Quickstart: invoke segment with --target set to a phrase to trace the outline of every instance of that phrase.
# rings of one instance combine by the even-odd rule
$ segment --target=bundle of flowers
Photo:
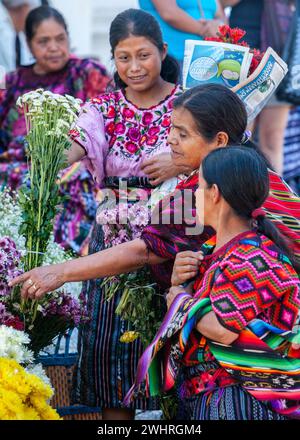
[[[71,145],[69,134],[70,130],[74,127],[80,107],[81,101],[68,95],[63,96],[41,89],[27,93],[18,99],[17,105],[23,108],[27,130],[26,140],[27,144],[26,153],[30,165],[28,181],[22,185],[19,195],[23,221],[20,230],[26,241],[25,271],[30,270],[35,267],[40,266],[43,262],[43,256],[47,248],[50,236],[53,230],[53,221],[62,201],[59,195],[59,186],[57,182],[59,171],[66,166],[66,160],[65,151],[69,149]]]
[[[42,349],[48,346],[58,334],[65,333],[68,329],[73,328],[87,319],[85,304],[78,298],[82,283],[71,283],[65,287],[65,291],[54,292],[46,296],[38,303],[36,307],[32,307],[32,303],[21,301],[18,289],[11,289],[8,285],[8,281],[24,271],[25,239],[19,232],[22,221],[18,194],[11,194],[6,190],[0,192],[0,204],[3,208],[0,213],[0,323],[13,328],[27,331],[30,337],[30,346],[36,355]],[[53,264],[65,261],[70,258],[60,245],[54,242],[52,234],[44,256],[44,264]]]
[[[57,179],[59,172],[66,164],[65,152],[71,145],[69,131],[74,128],[81,101],[67,95],[63,96],[39,89],[21,96],[16,104],[23,108],[27,126],[26,153],[29,164],[28,177],[17,195],[6,192],[0,193],[0,202],[3,207],[0,218],[0,323],[20,329],[25,329],[30,338],[30,347],[35,356],[52,342],[53,338],[78,325],[80,321],[86,319],[85,307],[80,300],[74,297],[65,290],[56,292],[46,296],[40,301],[30,300],[21,300],[20,287],[9,289],[7,283],[21,271],[27,271],[44,264],[50,264],[66,261],[68,257],[62,248],[53,241],[53,225],[54,219],[63,200],[59,195]]]
[[[240,46],[249,47],[248,43],[242,39],[246,35],[246,31],[238,28],[232,28],[228,25],[221,25],[217,33],[217,37],[208,37],[204,39],[207,41],[212,41],[240,45]],[[259,51],[258,49],[253,48],[249,51],[253,56],[250,67],[249,71],[248,76],[252,74],[256,69],[260,63],[263,57],[264,53]]]
[[[0,420],[59,420],[60,418],[56,411],[47,403],[53,393],[52,389],[37,376],[29,373],[19,364],[13,360],[4,358],[0,358]]]
[[[33,353],[28,347],[30,343],[30,339],[28,335],[22,331],[15,330],[4,325],[0,325],[0,420],[58,420],[59,416],[54,409],[51,408],[48,402],[54,393],[49,380],[41,366],[33,364],[34,357]]]
[[[123,293],[117,308],[116,313],[129,323],[129,330],[122,335],[121,342],[129,343],[140,337],[145,346],[150,343],[160,325],[163,315],[163,297],[157,291],[157,286],[151,279],[151,275],[148,267],[128,274],[123,274],[117,277],[106,277],[102,284],[107,301],[111,299],[117,291],[122,290]],[[103,226],[104,238],[104,244],[108,247],[123,243],[140,237],[143,229],[148,223],[151,212],[147,204],[143,203],[127,204],[121,203],[113,208],[103,208],[97,215],[97,222]]]
[[[11,289],[8,286],[9,281],[22,273],[18,268],[19,261],[21,257],[21,253],[17,250],[14,242],[11,238],[7,237],[0,237],[0,297],[9,295],[11,293]]]
[[[68,329],[76,327],[81,322],[87,319],[85,304],[70,294],[63,291],[58,291],[44,297],[36,306],[32,307],[32,303],[21,301],[18,289],[10,289],[7,284],[9,280],[20,273],[19,267],[21,255],[16,249],[15,244],[12,239],[8,237],[0,238],[0,284],[1,288],[0,295],[0,323],[18,329],[25,329],[28,333],[30,337],[30,346],[36,356],[43,349],[51,344],[52,340],[58,335],[66,332]]]

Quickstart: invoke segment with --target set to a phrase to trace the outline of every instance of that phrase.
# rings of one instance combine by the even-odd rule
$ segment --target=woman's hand
[[[171,280],[172,286],[176,286],[180,285],[193,278],[197,275],[199,266],[204,258],[201,251],[198,252],[186,251],[185,252],[181,252],[176,255],[176,258],[174,263],[172,276]]]
[[[175,298],[180,294],[185,292],[185,290],[183,286],[172,286],[169,290],[166,296],[167,308],[169,309]]]
[[[225,23],[219,19],[205,20],[207,19],[200,19],[200,23],[202,24],[202,36],[205,38],[210,37],[217,37],[217,32],[219,31],[219,27]]]
[[[61,264],[56,264],[58,265],[47,266],[36,268],[21,275],[12,280],[9,284],[10,287],[23,283],[21,290],[21,296],[25,299],[29,298],[34,299],[40,299],[47,293],[55,290],[62,286],[65,283],[63,275],[63,269]]]
[[[150,181],[153,186],[156,186],[169,179],[175,177],[179,174],[184,173],[188,174],[192,171],[189,168],[185,167],[180,168],[174,165],[170,153],[161,153],[143,161],[143,163],[141,167],[142,171],[146,174]]]

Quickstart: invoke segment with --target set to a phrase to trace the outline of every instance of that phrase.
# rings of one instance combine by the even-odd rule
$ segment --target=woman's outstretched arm
[[[135,240],[115,246],[85,257],[81,257],[64,263],[36,268],[17,277],[10,283],[10,287],[23,282],[21,293],[22,297],[38,299],[42,297],[47,293],[57,289],[67,282],[81,281],[115,275],[132,271],[142,267],[148,264],[160,264],[165,260],[148,250],[144,241],[140,239]]]
[[[65,151],[66,156],[68,165],[69,166],[76,162],[80,161],[85,155],[86,157],[86,153],[83,147],[78,144],[77,142],[73,141],[70,149],[66,150]]]

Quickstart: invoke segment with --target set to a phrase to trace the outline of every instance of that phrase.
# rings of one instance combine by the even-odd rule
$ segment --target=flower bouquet
[[[24,307],[20,299],[18,290],[9,288],[7,283],[21,272],[20,267],[22,263],[21,253],[17,250],[14,241],[8,237],[2,237],[0,240],[0,326],[1,324],[21,330],[26,330],[30,338],[29,346],[35,356],[44,348],[50,345],[52,341],[57,335],[65,333],[68,329],[73,328],[87,319],[85,304],[71,294],[64,291],[58,291],[46,296],[37,303],[31,301],[31,306]]]
[[[20,288],[9,289],[7,283],[21,271],[27,271],[39,265],[57,263],[69,259],[63,249],[53,241],[53,221],[61,201],[58,191],[57,176],[59,171],[65,164],[65,152],[70,146],[69,131],[74,125],[80,106],[80,102],[69,96],[60,96],[40,89],[34,92],[28,93],[18,99],[18,105],[23,106],[28,133],[26,138],[29,167],[28,181],[24,183],[18,195],[10,196],[7,191],[0,193],[0,199],[3,203],[3,209],[0,215],[0,264],[0,323],[18,328],[24,329],[28,332],[30,339],[30,346],[36,357],[40,350],[50,345],[54,337],[59,335],[76,326],[82,320],[86,319],[85,308],[81,301],[71,295],[66,291],[58,291],[46,296],[40,301],[22,300],[20,296]]]
[[[26,347],[29,345],[30,339],[26,333],[8,327],[4,325],[0,325],[0,420],[59,420],[60,418],[56,411],[47,403],[54,393],[49,380],[40,365],[33,365],[33,353]]]
[[[105,278],[102,285],[107,300],[111,299],[117,291],[122,290],[123,293],[115,312],[128,322],[129,326],[129,330],[121,336],[121,342],[129,343],[140,337],[144,345],[147,346],[153,338],[160,324],[164,314],[165,305],[164,297],[157,292],[157,285],[152,280],[149,268],[143,268],[129,274],[124,274]],[[97,222],[103,226],[105,248],[123,243],[140,237],[142,230],[149,222],[149,216],[151,212],[147,204],[139,203],[131,204],[121,203],[113,208],[105,208],[100,210],[97,215]]]

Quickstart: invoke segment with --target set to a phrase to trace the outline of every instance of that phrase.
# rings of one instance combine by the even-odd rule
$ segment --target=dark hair
[[[240,144],[247,126],[247,113],[244,104],[237,95],[225,86],[214,84],[203,84],[190,89],[175,99],[173,107],[176,108],[182,107],[190,112],[196,124],[199,133],[208,141],[214,140],[218,132],[222,131],[228,134],[229,138],[229,144],[233,145]]]
[[[131,36],[141,36],[149,39],[162,53],[164,43],[160,27],[156,19],[151,14],[139,9],[127,9],[116,16],[112,22],[110,28],[110,32],[109,36],[112,55],[113,57],[115,49],[119,42]],[[161,77],[165,80],[172,83],[177,83],[179,76],[179,66],[176,60],[168,54],[162,63]],[[116,87],[126,87],[126,85],[120,78],[117,71],[114,76],[114,79]]]
[[[67,25],[64,18],[59,11],[51,7],[47,6],[41,6],[30,11],[26,19],[25,26],[25,33],[28,41],[30,42],[34,36],[35,32],[38,27],[44,20],[52,19],[59,23],[65,30],[67,34],[68,32]]]
[[[269,194],[269,175],[267,166],[264,160],[259,153],[253,150],[239,146],[231,146],[231,148],[219,148],[208,154],[202,163],[202,170],[203,176],[209,187],[216,183],[222,196],[231,207],[235,211],[237,215],[246,219],[251,219],[253,211],[261,207]],[[274,224],[265,215],[260,215],[256,218],[257,224],[257,231],[267,236],[290,258],[295,269],[300,273],[300,265],[295,256],[291,250],[291,245],[286,238],[282,235]]]

